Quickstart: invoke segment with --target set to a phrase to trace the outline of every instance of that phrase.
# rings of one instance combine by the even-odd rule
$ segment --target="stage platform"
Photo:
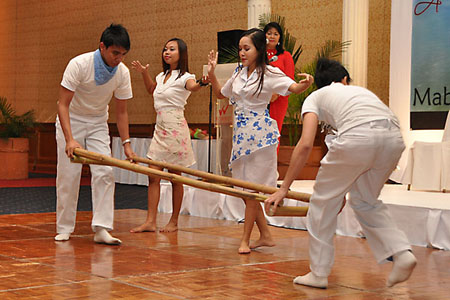
[[[400,229],[404,231],[413,245],[436,248],[450,251],[450,193],[409,191],[406,185],[386,184],[381,193],[380,198],[388,207],[390,212]],[[186,215],[236,221],[244,220],[244,204],[241,199],[185,186],[185,193],[181,213]],[[338,225],[336,233],[343,236],[363,237],[361,227],[357,221],[353,211],[347,204],[338,218]],[[306,217],[267,217],[269,223],[274,226],[306,230]],[[168,213],[172,211],[171,196],[171,184],[167,182],[162,182],[159,211]],[[312,193],[314,181],[310,180],[298,180],[292,186],[292,190],[302,192]],[[287,199],[284,205],[295,206],[303,206],[307,203]]]

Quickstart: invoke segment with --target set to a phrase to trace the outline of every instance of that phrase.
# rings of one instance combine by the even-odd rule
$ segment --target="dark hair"
[[[349,74],[345,67],[339,62],[337,61],[324,58],[320,58],[317,63],[314,80],[318,89],[331,84],[333,82],[341,82],[347,75],[347,83],[351,83],[351,79]]]
[[[180,70],[177,80],[179,78],[187,72],[189,72],[188,65],[188,57],[187,46],[185,42],[181,39],[177,38],[172,38],[165,43],[161,54],[163,70],[164,70],[164,74],[167,74],[170,70],[170,65],[165,62],[163,56],[164,50],[167,44],[172,41],[176,41],[178,46],[179,56],[178,64],[176,68]]]
[[[266,25],[265,24],[264,30],[263,30],[265,34],[272,28],[276,29],[278,31],[280,38],[279,37],[279,42],[276,46],[277,53],[275,54],[278,55],[284,53],[284,49],[283,46],[284,40],[283,31],[280,25],[276,22],[271,22]]]
[[[262,91],[264,80],[264,76],[266,69],[266,67],[269,63],[267,56],[266,49],[266,39],[265,34],[261,29],[253,28],[246,31],[241,35],[240,40],[246,36],[250,38],[258,53],[256,60],[256,66],[255,70],[260,71],[258,77],[259,75],[259,82],[258,87],[255,92],[254,95],[259,91],[259,95]]]
[[[105,29],[102,34],[100,40],[106,47],[107,48],[112,45],[116,46],[121,47],[128,51],[130,48],[130,41],[128,33],[125,27],[124,28],[121,24],[117,24],[111,23],[110,26]]]

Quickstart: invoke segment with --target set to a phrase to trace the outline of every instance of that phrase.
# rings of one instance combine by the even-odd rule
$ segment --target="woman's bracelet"
[[[126,143],[131,143],[131,141],[128,137],[127,139],[125,139],[122,143],[123,147]]]
[[[209,84],[207,83],[203,83],[201,79],[197,79],[196,82],[197,83],[201,86],[201,87],[206,86]]]

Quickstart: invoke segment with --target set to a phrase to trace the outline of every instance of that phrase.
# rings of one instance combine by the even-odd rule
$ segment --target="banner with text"
[[[411,97],[410,101],[411,113],[411,129],[443,129],[445,124],[445,120],[450,107],[450,0],[443,0],[425,1],[413,0],[412,23],[411,68]]]

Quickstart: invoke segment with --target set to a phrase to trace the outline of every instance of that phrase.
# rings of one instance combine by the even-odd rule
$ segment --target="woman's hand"
[[[208,56],[208,76],[210,77],[214,74],[215,68],[217,64],[218,58],[218,52],[216,52],[213,50],[211,50]]]
[[[206,85],[210,83],[210,81],[209,76],[205,75],[207,76],[202,76],[201,81],[203,85]]]
[[[132,68],[139,72],[139,73],[143,73],[145,71],[149,68],[149,64],[148,64],[144,66],[138,61],[132,61],[131,64],[132,64]]]
[[[305,73],[298,73],[297,75],[300,77],[304,77],[306,78],[298,82],[300,83],[307,84],[308,88],[314,81],[314,77],[309,74]]]

